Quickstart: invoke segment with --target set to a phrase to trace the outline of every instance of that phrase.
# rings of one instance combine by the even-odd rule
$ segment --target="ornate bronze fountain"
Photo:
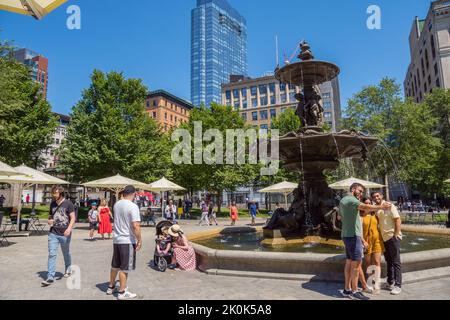
[[[329,188],[323,171],[327,169],[335,170],[339,165],[339,160],[346,158],[366,158],[368,152],[376,146],[378,139],[373,137],[369,137],[355,131],[347,130],[336,133],[324,133],[323,109],[321,93],[318,85],[336,78],[340,74],[340,69],[332,63],[315,60],[310,48],[306,42],[302,42],[300,46],[301,52],[298,57],[301,61],[296,62],[275,70],[275,76],[282,83],[299,86],[303,90],[295,96],[299,102],[297,108],[296,113],[300,118],[302,126],[298,132],[292,132],[279,139],[280,158],[285,168],[302,172],[303,177],[294,193],[294,200],[289,210],[278,209],[264,228],[264,238],[319,236],[326,238],[340,238],[340,222],[336,219],[338,211],[338,203],[335,192]]]

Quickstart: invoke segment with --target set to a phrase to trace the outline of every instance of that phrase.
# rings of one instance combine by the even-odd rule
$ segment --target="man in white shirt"
[[[392,292],[390,294],[397,295],[401,293],[402,277],[400,253],[400,245],[402,237],[401,228],[401,218],[396,207],[392,206],[389,210],[380,210],[376,213],[379,220],[379,225],[386,252],[384,253],[387,266],[387,282],[384,287]],[[380,205],[384,203],[383,196],[380,192],[373,192],[371,196],[376,205]]]
[[[177,209],[175,205],[174,205],[172,200],[170,200],[168,205],[167,205],[165,209],[165,213],[166,219],[175,222],[176,220],[176,215]]]
[[[124,300],[136,298],[136,294],[130,292],[127,287],[128,272],[135,270],[136,258],[136,252],[140,250],[142,243],[140,224],[141,221],[139,207],[133,202],[136,190],[133,186],[126,186],[122,193],[123,198],[114,205],[114,220],[113,243],[114,248],[110,276],[110,284],[107,290],[108,295],[118,292],[118,300]],[[115,285],[117,275],[119,275],[120,287],[118,291]]]

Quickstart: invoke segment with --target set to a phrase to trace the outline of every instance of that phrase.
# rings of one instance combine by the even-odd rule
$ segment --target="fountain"
[[[355,131],[347,130],[336,133],[326,133],[323,128],[324,124],[322,100],[319,85],[327,81],[331,81],[339,75],[340,69],[335,65],[329,62],[315,60],[308,43],[302,41],[300,45],[301,51],[298,57],[301,61],[296,62],[275,70],[275,76],[281,83],[297,85],[303,90],[295,96],[298,102],[296,113],[300,119],[302,126],[298,132],[292,132],[279,139],[280,157],[285,168],[301,172],[303,178],[298,187],[294,192],[294,200],[289,210],[278,209],[263,230],[266,244],[275,243],[277,239],[290,238],[319,237],[340,239],[340,225],[337,219],[338,205],[334,191],[329,188],[323,172],[327,169],[335,170],[338,166],[341,158],[361,158],[365,160],[368,152],[377,145],[378,139],[373,137],[369,137]]]
[[[282,279],[301,279],[307,281],[311,279],[342,282],[345,259],[343,244],[340,240],[340,222],[336,219],[338,212],[338,201],[333,190],[329,188],[324,175],[324,170],[338,168],[340,158],[357,158],[366,159],[368,152],[377,146],[378,139],[350,130],[335,133],[326,133],[323,127],[323,110],[320,91],[317,85],[336,78],[340,71],[338,67],[331,63],[315,60],[308,44],[304,42],[301,45],[300,61],[276,69],[276,76],[280,82],[298,85],[304,89],[297,95],[298,103],[297,113],[302,123],[302,128],[279,138],[280,158],[287,169],[300,171],[303,177],[294,193],[294,200],[289,210],[278,209],[264,228],[244,227],[221,228],[189,235],[197,255],[198,268],[208,274],[248,276]],[[405,236],[402,246],[402,266],[406,279],[409,272],[420,271],[421,276],[413,275],[413,279],[425,279],[448,275],[450,271],[450,230],[425,230],[425,228],[401,226]],[[383,261],[382,274],[384,277],[386,269]]]

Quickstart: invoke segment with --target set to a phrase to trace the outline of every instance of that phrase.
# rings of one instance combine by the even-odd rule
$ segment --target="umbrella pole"
[[[17,209],[17,220],[16,231],[19,232],[20,228],[21,211],[22,207],[22,203],[21,199],[23,190],[23,184],[19,184],[19,201]]]
[[[284,194],[285,198],[285,207],[287,211],[288,209],[288,205],[287,198],[288,194],[286,193]]]

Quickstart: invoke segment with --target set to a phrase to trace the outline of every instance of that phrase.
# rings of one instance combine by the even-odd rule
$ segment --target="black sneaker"
[[[41,282],[42,287],[46,287],[49,286],[54,283],[54,280],[52,279],[48,279]]]
[[[351,290],[347,290],[345,289],[341,291],[341,294],[345,297],[350,297],[348,296],[352,295],[352,291]]]
[[[369,300],[371,299],[360,292],[355,292],[350,295],[350,296],[351,299],[356,300]]]

